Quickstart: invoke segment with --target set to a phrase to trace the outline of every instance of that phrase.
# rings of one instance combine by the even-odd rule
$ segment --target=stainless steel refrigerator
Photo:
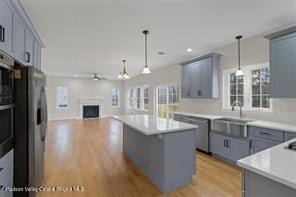
[[[15,102],[14,125],[14,136],[15,140],[14,155],[14,186],[18,188],[33,187],[37,187],[41,186],[44,170],[44,158],[46,138],[47,122],[47,106],[45,89],[46,83],[46,75],[39,70],[33,67],[26,67],[15,65]],[[37,194],[34,192],[27,192],[15,192],[13,197],[33,197]]]

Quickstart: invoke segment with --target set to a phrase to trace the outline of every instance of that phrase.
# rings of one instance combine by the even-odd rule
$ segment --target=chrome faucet
[[[232,107],[232,111],[234,111],[234,108],[236,104],[240,107],[240,118],[243,118],[242,106],[243,106],[241,102],[238,100],[237,100],[233,102]]]

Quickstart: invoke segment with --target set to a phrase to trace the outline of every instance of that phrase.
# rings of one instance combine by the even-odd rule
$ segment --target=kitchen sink
[[[223,134],[229,135],[235,137],[242,138],[246,138],[248,137],[247,128],[247,123],[253,121],[251,120],[244,119],[226,118],[221,118],[213,121],[212,126],[212,130],[216,132],[225,133]]]

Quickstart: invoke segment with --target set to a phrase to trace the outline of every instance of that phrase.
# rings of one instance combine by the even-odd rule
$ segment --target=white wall
[[[232,111],[222,109],[222,99],[223,95],[222,90],[222,71],[225,69],[235,68],[237,65],[237,43],[233,43],[217,49],[213,51],[222,54],[220,65],[220,97],[217,99],[180,99],[180,104],[177,111],[182,111],[199,113],[238,116],[238,112],[230,112]],[[154,91],[156,86],[167,83],[181,83],[181,67],[177,65],[173,65],[168,67],[157,70],[153,70],[151,75],[141,75],[125,81],[125,96],[127,102],[127,88],[139,85],[149,85],[149,95],[150,101],[148,114],[153,114],[155,109],[154,104],[155,97]],[[264,39],[262,34],[241,40],[241,56],[242,66],[251,65],[268,62],[269,60],[269,47],[268,40]],[[245,112],[249,118],[267,120],[289,122],[296,122],[296,99],[273,99],[273,112]],[[126,101],[125,106],[125,113],[140,113],[137,111],[128,109]]]
[[[49,120],[64,119],[74,119],[79,117],[79,104],[78,100],[82,98],[103,98],[102,105],[102,116],[115,115],[122,114],[124,111],[124,85],[122,81],[111,80],[101,81],[95,81],[91,79],[83,78],[79,78],[48,76],[47,81],[47,88],[48,108]],[[56,104],[56,94],[58,86],[64,86],[68,87],[69,95],[69,107],[66,109],[57,109]],[[118,88],[120,91],[120,108],[111,108],[111,88]]]

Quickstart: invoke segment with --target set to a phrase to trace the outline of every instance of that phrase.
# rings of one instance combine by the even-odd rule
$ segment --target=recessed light
[[[75,78],[79,76],[78,75],[74,75]]]
[[[165,55],[165,52],[161,51],[156,54],[160,55]]]
[[[192,52],[192,48],[188,48],[187,51],[188,52]]]

